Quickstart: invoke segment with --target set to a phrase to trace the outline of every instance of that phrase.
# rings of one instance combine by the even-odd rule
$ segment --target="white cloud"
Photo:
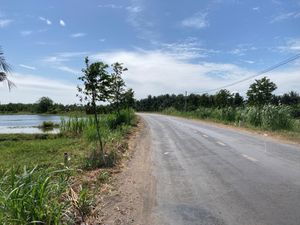
[[[57,69],[58,69],[65,72],[71,73],[76,75],[80,74],[80,70],[76,70],[71,68],[67,66],[58,66]]]
[[[273,23],[278,22],[289,19],[295,19],[300,17],[300,12],[287,12],[289,13],[284,13],[274,17],[270,22]]]
[[[60,25],[64,27],[66,26],[66,22],[65,24],[64,20],[60,19],[59,22]]]
[[[129,6],[125,8],[131,13],[138,13],[143,11],[142,7],[140,6]]]
[[[286,44],[283,46],[279,46],[278,49],[282,52],[290,52],[294,53],[295,52],[299,53],[300,49],[300,38],[293,38],[295,39],[291,39],[287,40]]]
[[[255,11],[259,11],[260,9],[260,7],[256,6],[258,7],[253,7],[252,10]]]
[[[6,19],[0,19],[0,28],[3,28],[9,26],[13,21],[14,20]]]
[[[190,63],[173,57],[165,53],[157,51],[145,51],[133,52],[123,51],[121,52],[110,52],[92,55],[90,59],[97,60],[101,60],[105,59],[108,64],[118,61],[123,63],[129,70],[124,74],[124,78],[128,87],[133,88],[137,98],[143,98],[150,94],[155,95],[170,93],[174,93],[178,94],[187,91],[190,93],[197,93],[212,89],[218,88],[255,74],[259,71],[250,70],[233,64],[203,62],[195,63]],[[287,92],[291,90],[299,90],[300,76],[300,66],[294,66],[280,71],[272,72],[266,75],[279,86],[278,93]],[[232,91],[237,91],[244,94],[254,80],[253,79],[234,86],[227,88]]]
[[[50,20],[43,17],[39,17],[40,20],[46,22],[47,25],[51,25],[52,23]]]
[[[24,68],[32,70],[36,70],[36,67],[31,66],[23,64],[19,64],[19,66]]]
[[[75,33],[70,35],[72,38],[76,38],[83,37],[87,35],[86,33]]]
[[[107,52],[90,55],[91,60],[101,60],[105,59],[106,63],[111,64],[116,61],[121,62],[129,69],[123,76],[128,87],[133,88],[137,98],[143,98],[150,94],[155,95],[170,93],[178,94],[187,91],[190,93],[198,93],[223,86],[242,79],[257,73],[258,71],[251,70],[232,64],[207,62],[203,61],[192,63],[177,58],[169,54],[160,50],[154,51],[125,51]],[[68,103],[73,103],[78,101],[76,97],[76,86],[78,83],[75,77],[72,83],[52,77],[46,78],[40,76],[27,74],[15,74],[11,79],[18,86],[10,92],[5,88],[0,88],[0,94],[3,98],[4,103],[11,102],[33,102],[42,96],[48,96],[57,102]],[[282,67],[278,70],[266,74],[271,80],[277,84],[278,88],[277,93],[284,93],[293,90],[299,91],[300,75],[300,64]],[[254,79],[253,79],[234,86],[227,88],[232,91],[236,91],[244,94]],[[81,54],[80,52],[67,52],[56,54],[57,58],[65,56],[68,60]],[[61,63],[58,69],[73,73],[77,71]]]
[[[101,42],[105,42],[107,40],[104,38],[100,38],[99,41]]]
[[[207,57],[212,54],[215,54],[219,52],[218,50],[208,49],[204,48],[201,43],[197,38],[193,38],[191,37],[189,38],[188,38],[183,41],[171,43],[159,43],[157,44],[158,46],[161,50],[169,55],[178,59],[188,60],[191,59],[203,58]]]
[[[155,28],[155,24],[152,22],[153,20],[150,16],[145,13],[147,11],[145,6],[145,2],[144,1],[136,0],[131,0],[131,5],[125,8],[128,14],[127,22],[137,31],[138,34],[137,37],[144,40],[156,40],[159,35],[159,34]]]
[[[84,57],[88,55],[90,53],[86,52],[61,52],[52,56],[48,56],[42,59],[42,62],[47,63],[51,63],[56,65],[60,64],[64,62],[70,61],[72,58],[79,57]]]
[[[254,64],[255,62],[251,60],[240,60],[243,62],[250,64]]]
[[[10,79],[16,84],[16,88],[14,88],[9,92],[6,87],[0,88],[0,93],[2,97],[3,95],[3,100],[1,100],[1,103],[17,102],[22,102],[29,103],[36,102],[40,97],[44,96],[48,96],[56,102],[67,104],[70,104],[79,101],[76,97],[77,90],[76,89],[76,83],[72,84],[63,80],[55,79],[51,78],[51,79],[43,77],[36,75],[28,74],[14,73]]]
[[[199,29],[201,29],[209,26],[209,22],[207,20],[207,13],[204,13],[198,12],[191,17],[184,19],[181,23],[182,26],[187,27]]]
[[[79,75],[80,71],[79,69],[77,70],[70,67],[66,65],[69,61],[73,60],[79,57],[83,58],[89,54],[88,52],[60,52],[62,53],[58,53],[52,56],[49,56],[42,59],[42,62],[46,65],[59,70],[73,74]]]
[[[34,31],[27,30],[25,31],[21,31],[20,34],[25,37],[26,36],[28,36],[32,34],[33,32]]]
[[[122,5],[108,4],[103,4],[105,5],[101,4],[97,6],[100,8],[106,8],[117,9],[121,9],[124,7]]]

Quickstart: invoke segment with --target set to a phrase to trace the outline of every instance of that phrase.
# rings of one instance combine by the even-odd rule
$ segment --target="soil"
[[[96,197],[96,203],[97,207],[93,210],[92,216],[87,220],[85,224],[118,225],[144,225],[151,224],[152,219],[150,217],[152,208],[155,203],[155,180],[151,173],[152,163],[150,147],[150,139],[149,130],[143,120],[139,119],[138,125],[129,136],[127,156],[122,161],[121,165],[111,173],[114,173],[112,183],[103,187],[100,192]]]

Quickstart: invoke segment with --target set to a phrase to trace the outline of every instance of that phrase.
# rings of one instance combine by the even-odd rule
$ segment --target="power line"
[[[279,63],[267,68],[268,69],[263,70],[260,72],[256,74],[250,76],[243,79],[226,85],[218,88],[212,89],[205,91],[199,92],[199,94],[211,92],[226,88],[230,87],[243,82],[249,80],[253,78],[264,74],[274,70],[286,64],[299,58],[300,58],[300,53],[295,55],[294,56],[284,60],[280,62]]]

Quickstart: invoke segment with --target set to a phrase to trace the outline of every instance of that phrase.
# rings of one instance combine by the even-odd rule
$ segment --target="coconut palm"
[[[4,52],[3,54],[1,47],[0,50],[0,82],[2,82],[6,81],[8,85],[9,91],[14,85],[15,87],[14,83],[9,80],[7,76],[10,72],[11,71],[10,67],[7,63],[4,57]]]

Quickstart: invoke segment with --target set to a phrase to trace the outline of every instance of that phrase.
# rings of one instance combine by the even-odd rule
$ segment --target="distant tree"
[[[230,93],[231,92],[225,89],[223,89],[219,91],[215,96],[215,104],[216,106],[221,108],[223,107],[232,105],[233,95]]]
[[[123,72],[129,70],[126,68],[124,68],[122,63],[121,63],[115,62],[117,63],[112,64],[113,73],[111,75],[111,84],[110,89],[111,93],[110,98],[111,103],[114,105],[117,111],[118,116],[120,112],[120,105],[122,97],[125,91],[125,83],[122,77],[122,74]]]
[[[129,89],[122,95],[122,99],[121,101],[123,106],[127,108],[127,109],[129,108],[133,108],[135,105],[134,92],[131,88]]]
[[[283,94],[280,99],[280,102],[283,104],[288,105],[292,105],[299,104],[300,102],[300,97],[298,93],[294,91],[291,91],[291,92]]]
[[[100,131],[100,126],[97,111],[97,102],[106,102],[109,98],[110,94],[111,80],[107,70],[109,66],[102,62],[97,62],[90,64],[87,56],[85,59],[86,68],[82,70],[83,75],[77,78],[83,82],[83,87],[78,86],[78,90],[80,94],[76,95],[80,98],[80,101],[86,103],[88,107],[90,107],[94,115],[96,129],[97,131],[97,135],[102,158],[105,164],[104,149],[102,139]]]
[[[5,59],[4,54],[1,49],[1,46],[0,49],[0,82],[2,82],[6,81],[8,85],[9,90],[14,86],[15,86],[13,82],[12,82],[8,79],[8,75],[11,70],[10,66],[8,64]]]
[[[234,106],[239,107],[237,106],[242,106],[244,102],[244,98],[238,93],[235,93],[233,98],[233,102]]]
[[[263,76],[263,78],[259,80],[255,80],[255,83],[251,84],[248,91],[247,90],[248,102],[251,106],[252,105],[260,106],[271,103],[272,99],[272,92],[277,89],[277,88],[276,84],[270,81],[271,80]]]
[[[40,113],[45,113],[49,111],[53,105],[53,101],[50,98],[46,97],[42,97],[38,100],[37,105],[37,112]]]

